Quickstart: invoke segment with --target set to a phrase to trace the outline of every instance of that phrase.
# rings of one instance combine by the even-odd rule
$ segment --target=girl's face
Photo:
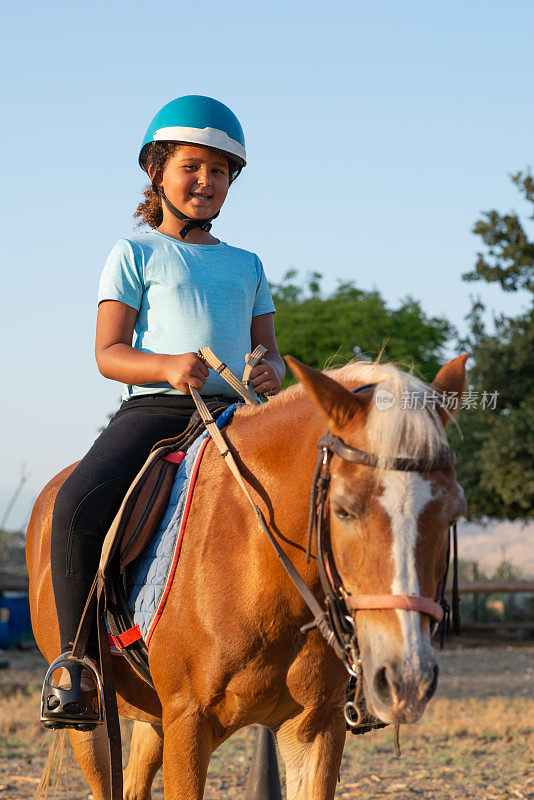
[[[197,145],[182,145],[169,157],[163,169],[163,174],[158,170],[156,182],[163,186],[166,196],[181,212],[194,219],[201,219],[210,217],[218,213],[224,202],[230,185],[229,166],[226,158],[215,151]]]

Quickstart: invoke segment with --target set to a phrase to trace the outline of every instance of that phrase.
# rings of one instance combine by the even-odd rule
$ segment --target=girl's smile
[[[190,192],[190,197],[195,201],[201,205],[210,202],[212,195],[210,194],[198,192]]]

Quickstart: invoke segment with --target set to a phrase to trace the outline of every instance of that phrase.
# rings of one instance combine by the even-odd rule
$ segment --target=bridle
[[[447,574],[443,576],[438,587],[436,598],[415,595],[395,594],[351,594],[347,592],[335,564],[328,522],[328,510],[327,497],[331,479],[330,464],[333,454],[352,463],[388,470],[427,472],[446,468],[455,461],[455,453],[450,447],[435,458],[383,458],[347,445],[343,440],[327,431],[318,441],[319,453],[312,480],[310,494],[307,545],[307,560],[310,560],[312,538],[315,542],[316,565],[325,597],[325,608],[330,631],[327,640],[341,659],[350,675],[359,679],[357,683],[357,698],[346,704],[345,717],[350,726],[357,726],[359,722],[357,703],[362,691],[362,664],[358,649],[355,615],[358,610],[399,609],[427,614],[438,626],[449,613],[449,607],[444,595]],[[376,384],[366,384],[355,388],[355,393],[373,390]],[[457,549],[455,524],[448,534],[453,537],[455,564]],[[308,631],[317,625],[315,620],[301,630]],[[457,609],[457,599],[453,590],[453,608]],[[450,554],[450,537],[447,557],[447,573]],[[455,587],[457,573],[455,568]]]

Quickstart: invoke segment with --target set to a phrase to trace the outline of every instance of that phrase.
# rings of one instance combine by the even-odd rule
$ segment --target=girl
[[[189,390],[192,385],[204,396],[234,400],[230,386],[196,356],[199,346],[210,346],[234,373],[241,374],[249,353],[260,343],[269,350],[261,363],[251,371],[252,384],[257,394],[279,393],[286,368],[278,353],[273,322],[274,307],[261,262],[255,254],[228,245],[210,235],[212,221],[218,216],[229,188],[247,162],[242,125],[228,107],[209,97],[187,96],[171,101],[153,118],[142,143],[139,162],[152,181],[135,215],[152,229],[118,241],[108,257],[100,282],[95,354],[99,370],[105,377],[125,383],[122,406],[60,489],[55,502],[52,531],[52,575],[63,653],[70,651],[99,560],[102,542],[126,491],[156,441],[181,434],[195,409]],[[47,727],[73,727],[86,730],[94,721],[95,675],[65,654],[71,685],[69,691],[50,693],[44,703],[43,718]],[[91,656],[98,652],[94,635],[87,650]]]

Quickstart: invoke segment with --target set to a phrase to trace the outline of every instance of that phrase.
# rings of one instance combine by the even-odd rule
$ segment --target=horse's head
[[[439,580],[445,572],[449,525],[465,509],[464,493],[457,482],[452,460],[436,461],[447,449],[444,429],[451,416],[443,406],[431,400],[432,390],[440,396],[460,398],[465,388],[465,355],[452,360],[441,369],[430,388],[416,378],[389,365],[356,363],[326,375],[288,358],[288,362],[322,412],[330,433],[350,447],[379,456],[378,466],[358,465],[333,453],[330,466],[329,513],[331,541],[335,564],[348,595],[389,595],[434,598]],[[433,622],[425,612],[382,608],[354,612],[364,680],[364,690],[369,709],[385,722],[414,722],[420,717],[437,684],[438,668],[430,645],[430,632]],[[431,459],[440,468],[429,470],[391,468],[392,459]],[[356,393],[348,390],[362,383],[373,384]]]

